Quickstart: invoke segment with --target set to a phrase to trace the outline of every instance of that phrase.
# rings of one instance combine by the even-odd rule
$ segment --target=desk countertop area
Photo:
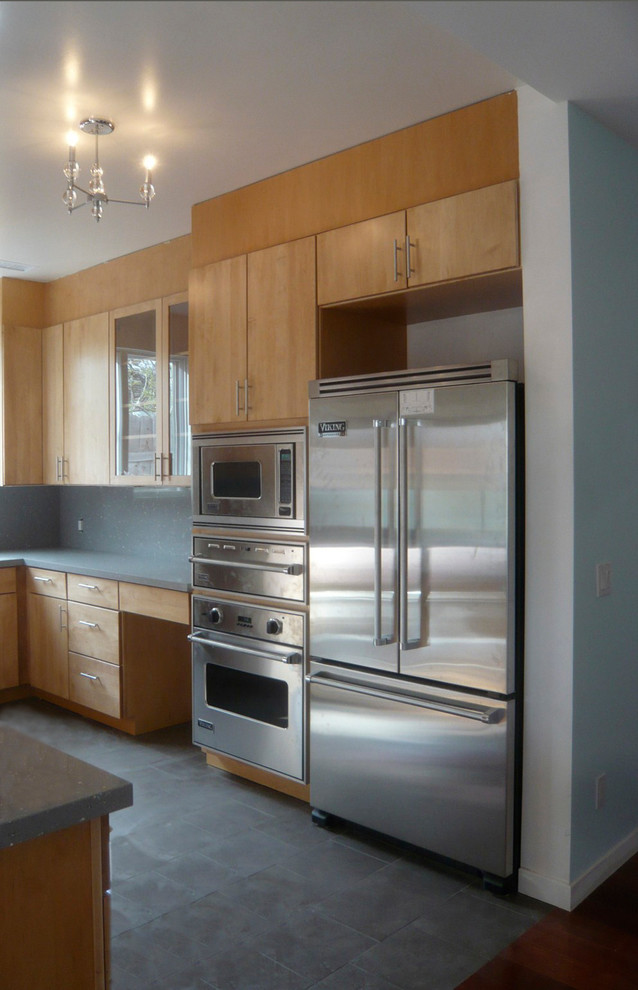
[[[190,567],[187,554],[183,557],[169,556],[150,556],[146,558],[140,556],[96,551],[59,548],[21,549],[0,552],[0,567],[25,565],[109,579],[186,592],[190,591]]]
[[[0,850],[130,806],[133,802],[133,791],[131,783],[38,741],[12,728],[0,726],[0,757],[2,765],[0,776]]]

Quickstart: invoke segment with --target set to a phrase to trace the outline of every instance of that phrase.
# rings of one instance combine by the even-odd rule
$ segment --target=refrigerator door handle
[[[402,417],[399,420],[399,438],[398,442],[399,456],[399,500],[401,507],[399,523],[399,630],[400,648],[404,650],[417,649],[422,645],[420,636],[409,641],[408,634],[408,546],[409,534],[408,513],[409,501],[408,478],[408,424],[406,418]]]
[[[305,675],[307,684],[322,684],[337,690],[342,690],[396,703],[404,703],[420,708],[469,719],[487,724],[496,724],[503,720],[504,711],[499,708],[460,706],[437,701],[433,699],[422,699],[412,695],[398,694],[363,686],[357,683],[334,679],[322,674]]]
[[[382,438],[381,431],[389,426],[386,420],[373,419],[374,438],[375,488],[374,517],[374,611],[373,646],[384,646],[394,641],[392,635],[384,635],[382,627],[382,549],[383,527],[382,517],[383,501],[382,474]]]

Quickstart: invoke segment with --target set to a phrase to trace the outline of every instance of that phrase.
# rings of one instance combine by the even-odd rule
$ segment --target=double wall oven
[[[306,430],[295,429],[194,436],[193,441],[193,508],[192,585],[193,743],[209,751],[302,783],[307,779],[305,681],[307,577],[306,515]]]

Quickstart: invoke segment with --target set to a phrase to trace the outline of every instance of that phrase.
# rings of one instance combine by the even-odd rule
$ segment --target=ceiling
[[[191,232],[191,205],[288,169],[527,83],[554,101],[572,100],[638,148],[638,2],[422,2],[323,0],[172,2],[20,2],[0,2],[0,275],[47,281]],[[110,203],[98,225],[86,207],[69,216],[62,201],[67,130],[89,115],[112,118],[116,130],[99,141],[106,191],[113,198],[138,200],[143,155],[153,152],[158,162],[153,176],[157,194],[149,210]],[[77,151],[83,186],[93,156],[94,138],[80,134]]]

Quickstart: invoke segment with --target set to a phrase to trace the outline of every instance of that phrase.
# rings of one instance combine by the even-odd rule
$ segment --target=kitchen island
[[[109,984],[109,814],[132,805],[132,784],[7,727],[0,727],[0,983],[12,990],[69,990],[73,988],[104,990]]]

